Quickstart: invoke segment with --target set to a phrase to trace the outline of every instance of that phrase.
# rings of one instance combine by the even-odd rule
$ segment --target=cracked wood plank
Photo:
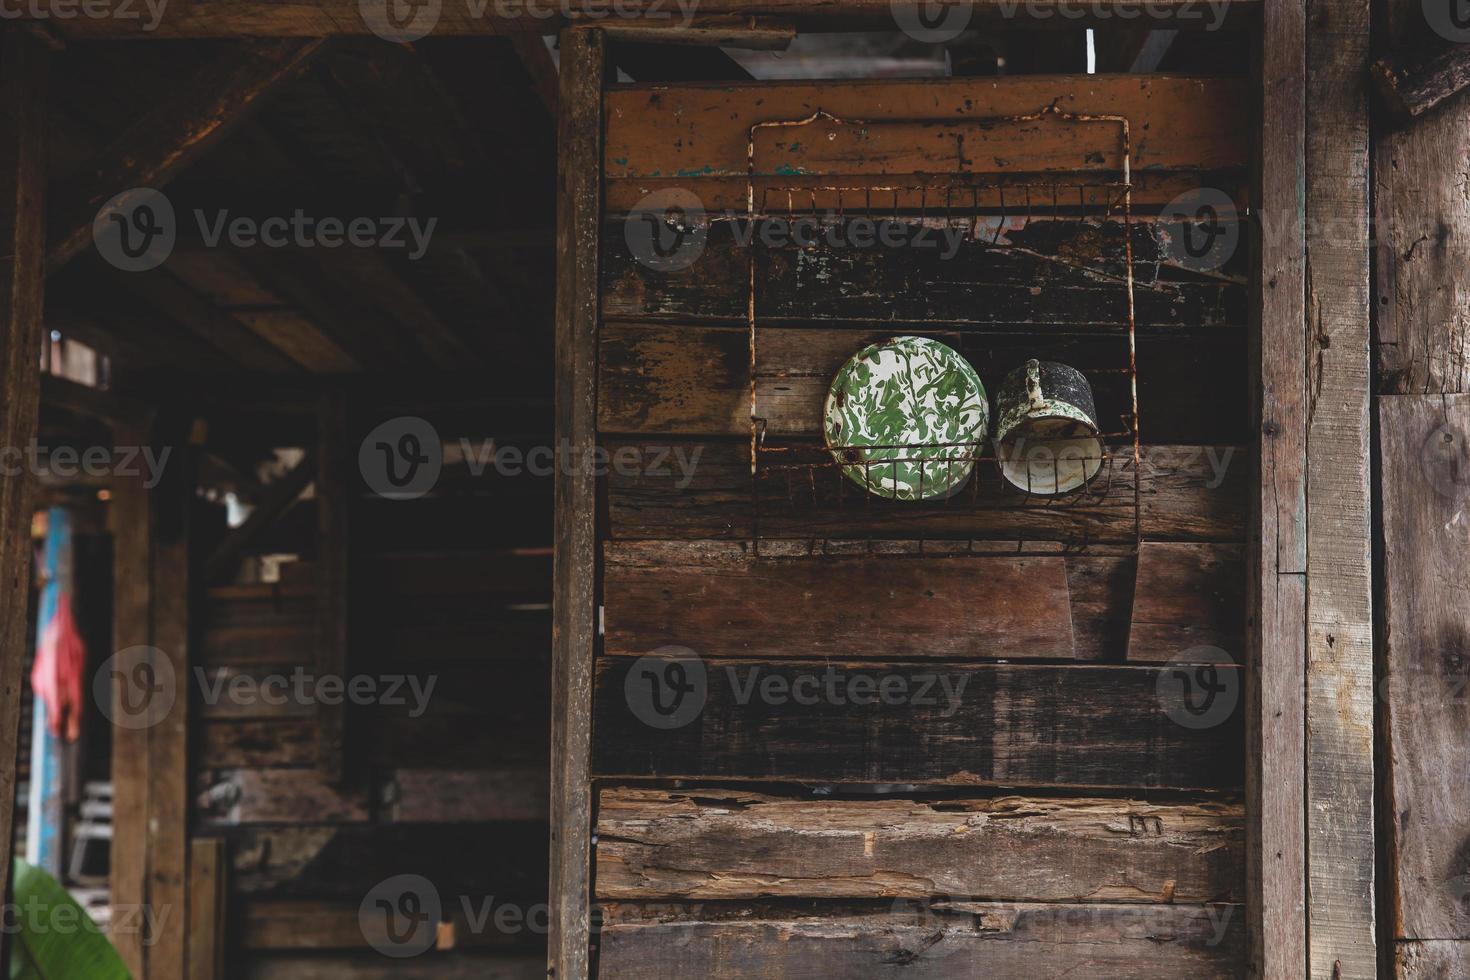
[[[601,899],[926,898],[933,896],[980,896],[994,901],[1194,903],[1238,901],[1243,893],[1244,813],[1239,803],[1226,801],[1155,803],[1124,799],[981,798],[839,800],[784,797],[727,789],[671,790],[618,787],[600,793],[596,885]]]

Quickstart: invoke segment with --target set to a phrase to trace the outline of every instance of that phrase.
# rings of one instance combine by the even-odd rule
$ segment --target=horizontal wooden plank
[[[668,30],[697,41],[703,32],[716,30],[723,39],[747,34],[751,17],[798,18],[812,29],[851,29],[855,24],[874,30],[893,30],[894,16],[892,0],[850,0],[813,6],[808,0],[701,0],[697,16],[654,0],[627,0],[614,9],[604,0],[577,0],[547,7],[533,4],[442,5],[390,26],[382,8],[362,7],[357,0],[235,0],[231,3],[159,7],[156,18],[127,0],[108,0],[97,8],[103,13],[80,17],[66,0],[42,0],[24,8],[24,15],[46,20],[70,40],[274,37],[320,37],[341,34],[367,36],[387,30],[432,33],[437,37],[556,33],[570,19],[616,29]],[[1143,16],[1182,30],[1237,29],[1256,22],[1263,0],[1235,0],[1219,10],[1192,0],[1109,0],[1080,7],[1061,0],[1038,0],[1018,7],[1013,0],[977,0],[965,9],[976,19],[997,27],[1014,24],[1019,16],[1027,27],[1064,30],[1136,19]],[[768,34],[772,25],[757,23]]]
[[[1021,175],[994,174],[882,177],[833,177],[784,174],[756,179],[757,198],[769,209],[790,200],[798,209],[851,213],[859,203],[868,206],[866,189],[881,181],[889,190],[873,202],[884,209],[931,213],[941,210],[947,199],[953,207],[1012,209],[1025,198],[1025,188],[1032,187],[1033,199],[1050,195],[1053,187],[1073,198],[1079,206],[1100,211],[1117,200],[1116,177],[1096,173]],[[706,213],[746,212],[749,185],[743,173],[740,177],[691,175],[628,177],[605,182],[604,213],[624,215],[648,208],[651,202],[668,201],[671,192],[694,193]],[[1220,170],[1135,171],[1132,186],[1132,204],[1139,211],[1156,210],[1202,187],[1217,189],[1241,208],[1248,205],[1250,187],[1247,170],[1232,168]]]
[[[316,769],[242,769],[200,772],[198,779],[197,803],[201,820],[210,825],[232,825],[262,823],[329,823],[342,824],[368,821],[369,815],[366,788],[340,788],[327,784]]]
[[[1054,666],[940,663],[808,663],[746,660],[690,661],[674,668],[660,659],[602,658],[595,673],[593,771],[603,777],[771,779],[828,783],[906,783],[975,785],[1234,789],[1242,783],[1243,761],[1239,676],[1234,667],[1186,678],[1144,667],[1076,665]],[[1204,682],[1220,690],[1200,692]]]
[[[274,953],[262,953],[244,957],[240,967],[241,980],[400,980],[405,972],[401,961],[384,957],[375,951],[365,951],[355,955],[333,955]],[[544,956],[477,951],[424,954],[414,960],[414,975],[422,980],[546,980],[546,962]]]
[[[1019,797],[843,800],[782,797],[724,789],[681,791],[619,787],[601,792],[597,828],[597,893],[603,899],[918,898],[968,896],[992,901],[1201,903],[1241,901],[1244,882],[1244,823],[1242,806],[1228,802],[1148,803],[1136,800]]]
[[[545,868],[548,832],[544,819],[530,822],[484,822],[473,824],[306,825],[302,824],[224,828],[231,844],[234,892],[255,900],[278,899],[312,900],[341,899],[357,903],[380,882],[399,874],[416,874],[429,881],[446,902],[458,902],[461,896],[489,895],[524,906],[546,900]]]
[[[861,492],[831,467],[814,471],[764,471],[752,487],[748,441],[640,441],[604,440],[611,454],[626,450],[647,463],[640,467],[612,467],[606,478],[610,535],[615,539],[751,539],[756,514],[762,539],[895,538],[923,535],[935,538],[1056,541],[1133,542],[1136,473],[1131,459],[1114,458],[1084,492],[1055,507],[1023,499],[1002,487],[999,475],[985,463],[967,488],[946,502],[922,503],[883,500]],[[1246,452],[1230,446],[1146,446],[1143,455],[1141,502],[1142,533],[1146,538],[1217,541],[1243,541],[1245,534]],[[815,451],[799,458],[822,462],[823,453]]]
[[[609,318],[722,319],[745,323],[749,314],[749,263],[753,254],[757,265],[755,295],[759,323],[846,326],[869,322],[1049,337],[1071,333],[1125,334],[1128,316],[1124,239],[1132,237],[1136,325],[1140,333],[1243,333],[1247,314],[1241,248],[1217,270],[1195,263],[1184,269],[1178,242],[1183,233],[1177,224],[1135,221],[1127,235],[1120,221],[1035,220],[1024,216],[985,219],[978,229],[959,208],[951,218],[894,218],[879,207],[868,217],[823,218],[821,226],[788,226],[779,215],[752,226],[743,219],[697,223],[704,239],[693,238],[665,264],[650,261],[644,214],[609,221],[604,230],[601,281],[603,314]],[[1224,241],[1240,242],[1240,226],[1230,223]],[[1006,210],[1025,210],[1024,200]]]
[[[605,434],[749,435],[751,411],[749,334],[745,328],[618,322],[606,323],[602,329],[599,388],[599,429]],[[1233,380],[1245,375],[1245,335],[1233,338],[1142,337],[1136,343],[1142,438],[1148,443],[1192,442],[1237,443],[1246,438],[1248,417],[1243,388]],[[762,328],[757,331],[755,415],[765,420],[768,436],[817,436],[821,430],[821,414],[830,383],[844,362],[868,344],[891,338],[896,330]],[[1071,337],[1040,343],[1034,338],[981,337],[920,328],[909,332],[936,338],[965,354],[992,395],[1006,374],[1037,354],[1074,366],[1089,377],[1104,430],[1123,432],[1132,407],[1127,344],[1124,338]]]
[[[1131,121],[1134,167],[1136,171],[1221,169],[1246,166],[1248,89],[1243,79],[1211,79],[1148,75],[1018,75],[993,78],[930,79],[907,82],[865,80],[696,86],[655,86],[610,90],[605,96],[604,167],[608,180],[645,177],[746,177],[750,127],[759,122],[800,119],[822,110],[842,118],[870,121],[877,130],[885,119],[933,119],[978,136],[976,122],[988,117],[1033,113],[1053,104],[1068,112],[1123,115]],[[1094,169],[1098,163],[1065,152],[1064,133],[1049,129],[1027,137],[1027,160],[1014,168],[976,151],[973,163],[1006,169]],[[885,173],[953,170],[950,166],[921,166],[905,157],[865,162],[866,154],[850,152],[821,163],[849,172]],[[798,168],[813,149],[804,145],[757,159],[758,173],[783,173]],[[949,163],[955,156],[947,142],[936,142],[936,157]],[[1016,154],[1014,137],[1008,135],[1007,143]]]
[[[359,902],[365,893],[352,900],[252,900],[241,903],[239,943],[241,949],[254,952],[270,950],[323,951],[358,950],[382,957],[366,940],[359,912]],[[462,896],[441,893],[439,897],[447,925],[440,934],[457,949],[533,950],[545,945],[545,935],[523,927],[514,932],[499,931],[479,918],[487,896]],[[467,916],[461,897],[469,899],[471,916]],[[420,955],[433,959],[438,953],[430,951]],[[492,917],[498,905],[490,904]]]
[[[208,720],[199,725],[200,735],[195,763],[202,769],[307,766],[315,761],[315,725],[310,718],[288,719],[273,718],[242,720]]]
[[[1129,641],[1128,660],[1159,663],[1198,647],[1214,647],[1238,662],[1244,662],[1246,569],[1242,547],[1233,545],[1145,542],[1140,546]]]
[[[545,821],[548,817],[549,775],[545,767],[532,769],[396,769],[390,773],[379,797],[387,803],[386,817],[398,823],[481,823],[489,821]]]
[[[600,975],[626,980],[697,976],[917,978],[921,980],[951,980],[956,977],[1105,977],[1111,980],[1234,980],[1244,974],[1245,914],[1240,906],[1114,905],[1037,905],[958,903],[953,908],[904,909],[902,899],[898,908],[836,914],[820,908],[802,916],[776,909],[736,909],[720,915],[708,906],[683,911],[618,904],[605,906],[600,959]]]
[[[1069,659],[1075,656],[1065,560],[1061,557],[968,559],[935,557],[921,561],[839,558],[828,561],[753,558],[739,542],[607,543],[604,552],[605,651],[611,655],[638,656],[669,644],[693,648],[703,656],[911,659],[942,658]]]

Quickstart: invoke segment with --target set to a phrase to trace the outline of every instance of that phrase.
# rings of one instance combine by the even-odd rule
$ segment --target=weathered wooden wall
[[[411,687],[402,686],[394,702],[344,706],[347,736],[340,781],[321,762],[322,705],[223,698],[196,705],[193,786],[197,835],[223,838],[228,844],[226,948],[233,977],[380,977],[391,963],[415,976],[528,978],[543,975],[546,935],[550,671],[551,489],[547,476],[474,474],[462,463],[448,462],[432,495],[412,500],[388,500],[371,494],[358,475],[355,450],[342,474],[352,514],[345,676],[413,679],[432,688],[421,713]],[[285,565],[278,584],[212,586],[199,602],[198,689],[321,671],[315,500],[300,502],[261,548],[302,553],[303,561]],[[431,951],[395,961],[370,946],[358,909],[380,883],[398,874],[418,875],[432,883],[452,928]],[[491,435],[437,419],[442,441],[453,449],[462,433],[480,448]],[[508,426],[517,439],[543,444],[547,437],[525,435],[519,419]]]
[[[595,938],[598,976],[997,975],[1081,973],[1113,977],[1241,976],[1246,957],[1242,710],[1197,728],[1176,724],[1160,694],[1186,650],[1208,644],[1243,664],[1248,474],[1246,257],[1208,276],[1170,262],[1162,226],[1147,217],[1185,187],[1244,188],[1249,150],[1245,88],[1235,81],[1093,76],[822,85],[616,86],[607,93],[597,423],[601,446],[653,466],[612,467],[605,477],[600,576],[605,628],[593,675],[592,773],[598,784],[594,892],[603,916]],[[857,177],[897,182],[956,167],[953,145],[1002,175],[1100,169],[1097,148],[1046,125],[976,127],[975,118],[1033,111],[1059,98],[1066,109],[1132,115],[1142,169],[1134,234],[1143,465],[1119,460],[1077,507],[1003,509],[998,475],[981,465],[975,499],[948,508],[887,502],[765,470],[752,482],[749,414],[752,386],[771,441],[811,446],[826,385],[845,358],[872,339],[909,331],[941,337],[968,355],[988,385],[1035,351],[1091,370],[1106,428],[1128,409],[1127,377],[1105,373],[1127,347],[1119,264],[1102,262],[1123,228],[1069,221],[1032,224],[1023,250],[995,252],[970,243],[948,261],[912,248],[775,250],[757,276],[756,377],[750,371],[746,255],[719,220],[692,266],[662,271],[637,260],[624,229],[624,213],[648,192],[681,187],[711,211],[744,207],[748,128],[754,120],[799,118],[819,108],[869,119],[941,116],[943,124],[849,147],[845,130],[757,149],[770,180],[813,184]],[[950,704],[802,702],[747,696],[749,680],[793,686],[825,671],[876,676],[939,673],[964,692]],[[645,654],[670,646],[692,650],[703,669],[702,708],[678,727],[652,727],[634,707]],[[1032,542],[1025,557],[963,555],[1021,539]],[[1134,488],[1141,490],[1143,549],[1134,552]],[[1217,665],[1239,695],[1239,666]]]
[[[1380,688],[1384,764],[1380,830],[1387,862],[1382,917],[1390,967],[1406,978],[1463,976],[1470,967],[1470,826],[1465,819],[1470,717],[1465,711],[1465,677],[1470,658],[1470,589],[1467,508],[1470,503],[1470,359],[1467,354],[1466,302],[1470,287],[1465,258],[1470,225],[1462,164],[1470,150],[1470,103],[1461,95],[1402,127],[1383,118],[1374,143],[1373,209],[1378,246],[1373,257],[1377,297],[1373,384],[1381,462],[1377,483],[1381,499],[1382,588]],[[1427,25],[1419,4],[1394,0],[1380,4],[1379,52],[1411,60],[1447,46]]]

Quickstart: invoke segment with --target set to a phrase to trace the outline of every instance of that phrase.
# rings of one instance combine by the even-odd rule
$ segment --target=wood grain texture
[[[1470,817],[1456,801],[1464,796],[1470,763],[1464,683],[1470,659],[1470,613],[1464,600],[1470,585],[1470,567],[1465,560],[1465,525],[1470,486],[1466,480],[1470,426],[1470,395],[1382,396],[1378,408],[1382,454],[1382,520],[1384,544],[1384,597],[1387,644],[1387,733],[1395,881],[1397,908],[1390,910],[1398,937],[1423,940],[1470,939],[1470,854]]]
[[[1253,422],[1258,432],[1258,465],[1248,563],[1249,657],[1247,692],[1247,811],[1251,818],[1247,857],[1248,907],[1251,912],[1251,975],[1266,980],[1296,980],[1307,970],[1304,707],[1307,561],[1305,295],[1307,0],[1281,0],[1264,9],[1258,62],[1262,80],[1261,126],[1256,175],[1261,222],[1253,225],[1252,340]]]
[[[1372,980],[1378,973],[1375,910],[1374,728],[1375,720],[1369,407],[1370,402],[1369,131],[1367,80],[1370,13],[1369,0],[1309,0],[1308,73],[1306,139],[1307,197],[1307,491],[1306,784],[1309,977],[1319,980]]]
[[[1065,559],[1061,557],[969,559],[965,558],[790,560],[752,558],[740,542],[608,543],[604,553],[605,653],[635,657],[670,644],[695,649],[703,656],[911,659],[943,658],[1072,659],[1075,651]]]
[[[36,437],[39,410],[44,271],[47,126],[45,112],[50,54],[41,38],[10,30],[0,41],[0,333],[0,445],[18,452]],[[24,465],[0,481],[0,720],[0,822],[0,894],[8,894],[11,864],[21,692],[28,672],[27,611],[32,562],[31,519],[36,480]],[[0,940],[0,954],[9,950],[10,940]]]
[[[106,0],[102,13],[80,18],[61,0],[44,0],[25,9],[28,16],[43,17],[73,40],[266,37],[319,37],[341,34],[368,36],[370,27],[357,0],[297,0],[288,4],[265,0],[236,0],[228,5],[168,6],[157,24],[126,0]],[[1183,30],[1217,30],[1223,27],[1240,28],[1255,22],[1264,0],[1235,0],[1217,14],[1189,0],[1110,0],[1095,7],[1075,8],[1060,0],[1040,0],[1020,9],[1022,16],[1039,28],[1072,29],[1083,23],[1115,24],[1119,18],[1158,17]],[[513,33],[552,34],[570,22],[605,21],[610,7],[604,0],[578,0],[553,6],[490,5],[484,8],[446,4],[432,26],[435,36],[469,36]],[[704,0],[690,29],[694,34],[703,18],[773,14],[810,18],[814,25],[842,29],[855,21],[876,30],[893,30],[891,0],[846,0],[814,6],[806,0]],[[647,0],[620,5],[620,17],[640,17],[659,29],[684,23],[673,8]],[[1003,24],[1017,18],[1017,8],[1004,0],[977,0],[969,10],[974,18]],[[109,7],[117,7],[118,15],[106,13]]]
[[[820,108],[840,118],[880,123],[885,119],[935,119],[939,130],[978,132],[967,121],[1034,112],[1054,103],[1067,112],[1127,115],[1133,126],[1135,171],[1225,169],[1245,166],[1244,145],[1231,135],[1244,130],[1245,93],[1240,82],[1157,76],[1020,75],[1007,77],[874,82],[870,81],[643,86],[608,91],[606,98],[608,126],[604,157],[610,182],[662,177],[707,180],[734,177],[745,183],[750,126],[761,121],[805,118]],[[909,174],[954,171],[953,138],[935,142],[935,152],[916,159],[909,149],[890,155],[852,151],[831,162],[845,173]],[[1120,168],[1116,127],[1098,124],[1102,133],[1092,151],[1099,154],[1110,130],[1114,139],[1103,159],[1066,156],[1058,144],[1032,133],[1023,150],[1029,162],[1010,168],[993,153],[983,163],[1003,170]],[[783,154],[757,154],[757,174],[786,173],[793,146]],[[1014,134],[1006,133],[1007,157],[1018,153]],[[1060,136],[1068,127],[1044,128],[1049,136]]]
[[[1212,710],[1187,727],[1173,718],[1186,718],[1185,700],[1199,700],[1197,687],[1186,693],[1153,668],[1109,666],[1036,666],[923,662],[881,663],[728,660],[703,662],[703,700],[697,714],[680,728],[656,728],[642,719],[630,694],[655,680],[667,706],[672,696],[658,663],[609,657],[598,662],[595,691],[598,730],[592,766],[599,777],[772,779],[829,783],[914,783],[1075,787],[1238,788],[1244,767],[1239,745],[1241,712],[1229,692],[1239,693],[1240,678],[1227,667],[1220,700],[1209,699]],[[700,681],[684,696],[699,704]]]
[[[1401,121],[1408,121],[1420,116],[1456,95],[1470,84],[1470,53],[1462,46],[1456,45],[1421,65],[1404,65],[1390,55],[1379,59],[1372,65],[1373,79],[1386,107]]]
[[[1140,545],[1129,638],[1128,660],[1140,662],[1165,661],[1194,647],[1211,646],[1222,650],[1238,663],[1244,659],[1246,571],[1241,547],[1233,545],[1145,542]]]
[[[1374,227],[1378,242],[1374,266],[1378,297],[1375,387],[1381,394],[1399,394],[1470,391],[1470,318],[1464,314],[1470,290],[1463,272],[1470,260],[1470,202],[1461,191],[1461,179],[1451,162],[1470,153],[1470,103],[1458,99],[1404,128],[1376,135],[1373,174]],[[1422,19],[1418,6],[1407,2],[1384,5],[1415,24]],[[1409,43],[1407,30],[1392,33],[1393,43]]]
[[[147,905],[147,834],[150,758],[147,727],[113,725],[110,774],[113,782],[113,833],[109,865],[109,885],[113,916],[117,922],[131,910]],[[114,475],[109,514],[114,556],[113,645],[118,652],[151,643],[151,546],[153,517],[141,472],[135,475]],[[133,977],[144,978],[146,948],[142,932],[118,930],[113,941]],[[136,694],[124,672],[114,675],[112,709],[115,717],[127,717]],[[117,429],[115,435],[121,444],[149,445],[150,425],[134,424]]]
[[[159,190],[235,128],[271,92],[297,75],[325,45],[324,37],[305,39],[240,41],[236,48],[211,61],[193,83],[177,87],[172,96],[135,121],[63,186],[56,189],[49,223],[47,271],[55,272],[91,244],[93,223],[101,206],[120,193],[140,189]],[[131,205],[127,198],[116,205],[116,213],[125,213]]]
[[[687,267],[656,269],[640,259],[632,244],[644,242],[632,233],[645,214],[604,224],[603,313],[614,318],[746,322],[747,270],[752,249],[757,261],[756,305],[761,324],[894,327],[905,324],[933,331],[947,326],[968,332],[1056,336],[1073,334],[1121,337],[1127,332],[1124,238],[1132,241],[1137,330],[1144,334],[1244,337],[1246,291],[1233,262],[1211,275],[1184,269],[1171,242],[1180,226],[1139,220],[1130,229],[1091,210],[1087,222],[1030,217],[1054,205],[1049,201],[1011,203],[998,245],[994,215],[986,215],[977,232],[967,201],[956,201],[951,216],[940,203],[925,220],[887,216],[882,203],[849,202],[846,213],[867,211],[867,219],[814,215],[788,228],[785,206],[760,227],[721,218],[706,222],[703,242],[678,257]]]
[[[323,822],[343,824],[368,821],[369,817],[367,794],[364,788],[337,788],[312,769],[239,769],[199,773],[196,802],[201,820],[210,825],[230,825],[264,823]]]
[[[600,899],[911,898],[974,896],[993,901],[1205,903],[1238,901],[1243,889],[1244,816],[1239,804],[1217,802],[1161,804],[1122,799],[1039,799],[1015,797],[921,800],[831,800],[784,797],[722,789],[675,791],[621,787],[602,791],[598,811],[597,888]]]
[[[600,959],[601,975],[631,980],[689,976],[775,978],[849,976],[938,980],[964,976],[1089,976],[1123,980],[1176,980],[1180,977],[1220,980],[1240,977],[1246,936],[1241,907],[993,904],[958,902],[947,908],[914,907],[914,902],[900,900],[896,908],[845,912],[822,908],[803,915],[779,909],[649,908],[618,903],[605,906]]]
[[[228,881],[227,843],[221,838],[198,838],[190,841],[189,875],[189,915],[187,976],[192,980],[224,980],[224,973],[227,920]]]
[[[167,921],[160,917],[158,930],[147,936],[146,980],[164,980],[183,975],[187,967],[189,770],[189,729],[193,595],[198,572],[190,536],[197,478],[193,447],[186,443],[190,418],[167,416],[158,427],[156,438],[175,449],[161,482],[148,491],[153,514],[151,550],[151,643],[160,684],[170,687],[162,698],[149,695],[147,788],[146,857],[147,905],[154,910],[172,909]],[[113,847],[126,846],[114,833]]]
[[[749,333],[743,328],[685,323],[606,322],[600,351],[599,418],[602,433],[749,435],[751,411]],[[830,383],[844,362],[865,346],[902,333],[933,337],[965,355],[992,394],[1004,376],[1038,351],[1035,336],[980,336],[937,329],[880,325],[872,328],[757,328],[756,415],[765,420],[767,436],[819,436],[821,413]],[[1248,398],[1241,386],[1230,381],[1246,373],[1245,330],[1236,335],[1143,337],[1136,343],[1142,438],[1149,443],[1193,442],[1240,443],[1247,437]],[[1077,368],[1089,377],[1104,431],[1121,431],[1132,406],[1125,338],[1069,335],[1046,338],[1046,355]]]
[[[999,475],[986,464],[958,496],[936,503],[893,502],[861,493],[834,469],[819,470],[813,479],[804,471],[765,470],[752,490],[748,442],[669,439],[661,441],[604,440],[611,454],[627,451],[639,464],[613,467],[607,478],[609,525],[613,539],[750,539],[753,516],[758,514],[762,539],[868,539],[880,520],[883,537],[928,536],[932,538],[1054,541],[1131,542],[1134,537],[1134,468],[1131,460],[1114,458],[1083,494],[1064,507],[1020,506],[1020,498],[1001,487]],[[1228,446],[1147,446],[1143,453],[1141,513],[1143,536],[1156,539],[1238,541],[1246,536],[1247,477],[1244,451]],[[816,462],[831,458],[814,448],[795,459]]]
[[[1458,940],[1435,940],[1431,941],[1400,941],[1395,947],[1396,980],[1448,980],[1470,974],[1470,942]]]
[[[591,753],[592,661],[596,639],[596,482],[589,469],[560,467],[555,476],[555,546],[553,580],[551,844],[550,885],[552,910],[548,940],[548,972],[557,980],[586,980],[589,974],[592,803],[589,765]],[[559,95],[556,335],[556,433],[558,446],[590,447],[596,443],[596,369],[598,326],[598,271],[601,186],[602,89],[606,46],[601,31],[565,30],[560,40],[562,89]]]

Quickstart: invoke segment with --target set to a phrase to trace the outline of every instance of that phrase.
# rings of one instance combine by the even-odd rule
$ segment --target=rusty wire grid
[[[778,517],[790,526],[805,512],[863,507],[867,553],[878,553],[874,543],[900,537],[914,546],[905,553],[925,555],[926,519],[961,509],[1007,511],[1083,512],[1107,505],[1119,465],[1133,469],[1131,551],[1141,539],[1142,468],[1138,397],[1130,128],[1126,116],[1069,113],[1052,105],[1032,113],[978,118],[845,120],[820,109],[803,118],[758,122],[749,131],[745,217],[749,227],[747,301],[749,364],[752,554],[762,556],[763,518]],[[989,437],[979,442],[867,447],[826,446],[824,440],[771,440],[758,396],[762,381],[780,380],[781,373],[762,374],[758,365],[758,281],[763,253],[757,223],[774,218],[789,220],[825,210],[838,224],[857,217],[962,230],[964,242],[987,249],[1006,249],[1091,272],[1117,282],[1126,297],[1126,329],[1118,366],[1088,367],[1087,376],[1124,375],[1128,406],[1117,429],[1098,432],[1105,451],[1098,457],[1068,457],[1072,462],[1099,463],[1098,472],[1078,489],[1053,496],[1011,486],[999,473],[1000,454],[988,450]],[[869,130],[888,125],[958,123],[983,127],[1045,120],[1077,125],[1104,124],[1118,127],[1121,153],[1117,170],[1020,177],[965,172],[909,175],[902,183],[862,178],[789,183],[758,175],[756,156],[757,134],[764,130],[795,130],[820,123]],[[1028,517],[1026,529],[1000,540],[943,533],[943,553],[981,556],[1080,553],[1094,546],[1082,521],[1060,520],[1040,531]],[[1042,253],[1014,241],[1036,221],[1062,221],[1122,226],[1121,244],[1111,256],[1105,248],[1091,266],[1076,258]],[[844,470],[861,465],[865,475],[917,461],[920,498],[928,466],[971,465],[971,475],[945,496],[911,501],[850,485]],[[919,455],[872,461],[861,458],[861,449],[924,450]],[[803,551],[807,556],[852,555],[851,547],[817,546],[815,534]],[[958,334],[961,354],[989,338],[972,331]],[[1035,357],[1048,360],[1049,338],[1037,335]],[[921,530],[891,533],[895,518]],[[1121,276],[1105,268],[1110,258],[1122,262]],[[789,556],[791,533],[786,532],[780,552]]]

